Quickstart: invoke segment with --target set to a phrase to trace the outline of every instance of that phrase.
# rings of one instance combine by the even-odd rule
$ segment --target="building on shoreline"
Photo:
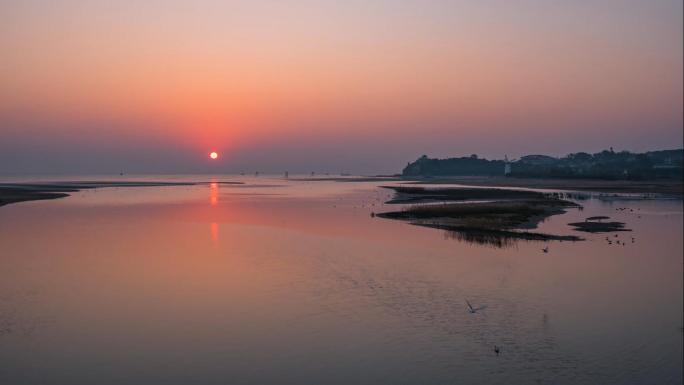
[[[662,178],[671,179],[684,179],[683,169],[684,149],[655,151],[643,153],[633,153],[626,151],[616,152],[608,150],[593,154],[584,152],[574,153],[559,158],[545,155],[526,155],[517,160],[509,160],[506,155],[503,160],[489,160],[473,155],[463,157],[443,159],[433,159],[424,155],[404,168],[402,175],[412,177],[467,176],[500,176],[502,171],[504,176],[548,178],[584,178],[632,180]]]

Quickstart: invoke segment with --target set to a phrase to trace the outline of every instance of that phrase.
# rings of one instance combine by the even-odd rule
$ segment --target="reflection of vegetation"
[[[624,229],[625,223],[621,222],[602,222],[586,221],[584,222],[569,223],[569,225],[575,227],[575,230],[580,231],[594,233],[612,232],[621,231],[631,231],[631,229]]]
[[[485,230],[473,229],[450,229],[447,227],[416,223],[417,224],[429,227],[443,228],[447,237],[461,241],[480,245],[491,246],[499,248],[508,248],[516,245],[518,241],[522,240],[527,241],[548,241],[552,240],[565,241],[578,241],[583,239],[575,236],[563,236],[530,232]]]
[[[582,239],[576,236],[563,236],[531,232],[520,230],[535,228],[540,222],[553,215],[564,213],[567,208],[580,207],[575,203],[560,199],[553,196],[537,192],[527,191],[495,189],[432,189],[399,187],[395,189],[401,197],[393,201],[423,202],[427,200],[434,201],[445,197],[449,200],[465,200],[495,198],[507,200],[413,205],[399,211],[376,214],[381,217],[408,221],[412,224],[447,230],[453,238],[475,243],[501,247],[508,247],[518,240],[565,240],[574,241]]]
[[[456,240],[474,244],[486,246],[491,246],[497,248],[509,248],[515,246],[518,240],[516,238],[505,236],[498,234],[493,234],[490,232],[473,231],[469,232],[455,231],[446,230],[445,235],[447,238],[456,239]]]

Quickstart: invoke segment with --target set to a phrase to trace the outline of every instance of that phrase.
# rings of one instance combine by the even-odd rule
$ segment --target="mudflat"
[[[426,179],[411,179],[411,183],[420,184],[455,184],[485,186],[516,187],[544,189],[573,190],[602,192],[609,193],[632,193],[684,195],[684,185],[682,180],[673,180],[665,179],[636,181],[638,180],[610,180],[588,179],[553,179],[527,178],[464,176],[462,177],[438,177]]]
[[[36,200],[54,199],[66,197],[71,193],[86,189],[109,187],[143,187],[166,186],[193,185],[197,183],[179,182],[149,182],[127,181],[114,182],[96,181],[87,181],[85,182],[60,182],[38,183],[0,183],[0,206],[20,202]]]
[[[579,204],[559,198],[555,195],[531,191],[477,188],[439,188],[433,189],[417,187],[386,187],[394,190],[397,196],[389,203],[409,203],[413,204],[398,211],[380,213],[374,215],[383,218],[407,221],[412,224],[460,233],[472,238],[481,238],[485,244],[497,238],[535,240],[562,240],[577,241],[583,238],[571,235],[557,235],[527,231],[537,227],[538,223],[551,216],[565,213],[568,208],[580,208]]]

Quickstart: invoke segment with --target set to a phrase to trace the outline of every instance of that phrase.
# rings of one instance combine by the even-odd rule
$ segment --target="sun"
[[[209,155],[210,158],[215,160],[216,159],[218,158],[218,153],[216,152],[211,152]]]

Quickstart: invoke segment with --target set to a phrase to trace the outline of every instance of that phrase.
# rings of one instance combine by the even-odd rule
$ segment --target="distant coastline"
[[[303,178],[291,180],[309,181],[368,182],[402,181],[406,184],[419,184],[426,185],[437,184],[478,186],[487,187],[505,187],[562,190],[590,191],[607,194],[645,194],[668,195],[684,198],[684,185],[682,179],[682,150],[658,152],[671,155],[668,159],[670,167],[657,169],[667,169],[670,177],[659,177],[636,179],[566,177],[568,178],[520,176],[513,173],[504,176],[502,172],[458,175],[449,175],[448,169],[437,175],[430,173],[412,175],[405,170],[403,174],[388,176]],[[0,206],[21,202],[62,198],[80,190],[109,187],[141,187],[194,185],[210,182],[157,182],[124,181],[114,182],[84,182],[66,181],[64,182],[38,183],[0,183]],[[476,159],[488,163],[476,162],[482,164],[505,165],[499,161],[489,161],[471,156],[466,158],[471,161]],[[465,158],[454,158],[445,160],[430,159],[447,164],[460,164],[459,160]],[[217,182],[223,184],[241,184],[244,182]]]
[[[555,157],[544,155],[527,155],[518,159],[488,160],[474,155],[443,159],[430,158],[425,155],[410,163],[402,170],[401,176],[405,178],[486,177],[504,177],[550,179],[562,180],[571,179],[622,181],[671,180],[682,181],[684,175],[683,171],[684,149],[653,151],[642,153],[634,153],[626,151],[615,152],[613,148],[592,154],[584,152],[573,153],[563,157]]]

